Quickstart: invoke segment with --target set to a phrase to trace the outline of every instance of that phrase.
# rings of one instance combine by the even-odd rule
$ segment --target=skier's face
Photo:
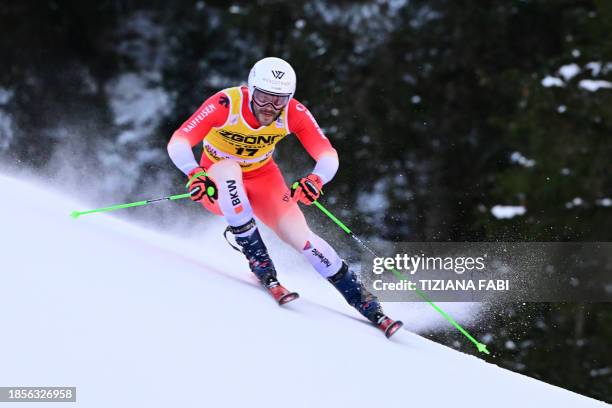
[[[280,111],[275,109],[270,106],[260,107],[253,103],[253,108],[255,116],[259,123],[263,126],[267,126],[271,124],[276,118]]]
[[[252,104],[255,116],[261,125],[265,126],[269,125],[277,118],[279,114],[289,101],[290,97],[289,95],[274,95],[255,89],[253,93]]]

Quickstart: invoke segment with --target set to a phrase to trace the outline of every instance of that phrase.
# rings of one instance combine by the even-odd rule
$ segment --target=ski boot
[[[395,321],[384,314],[381,306],[377,298],[365,288],[354,273],[350,271],[345,261],[338,272],[327,280],[342,294],[349,304],[381,330],[387,338],[391,337],[399,329],[404,325],[401,321]]]
[[[280,305],[287,303],[298,298],[299,294],[295,292],[291,292],[282,286],[279,282],[276,276],[276,271],[273,263],[269,256],[268,251],[260,235],[254,219],[252,219],[244,225],[237,227],[228,226],[224,232],[224,236],[228,243],[236,250],[243,253],[248,260],[250,269],[256,276],[260,282],[264,287]],[[233,233],[236,244],[240,247],[237,247],[231,243],[227,236],[228,231]]]

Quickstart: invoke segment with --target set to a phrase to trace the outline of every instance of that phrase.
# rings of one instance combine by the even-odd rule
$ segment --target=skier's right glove
[[[198,202],[202,200],[206,196],[209,200],[211,204],[218,198],[218,192],[215,184],[208,176],[204,169],[200,167],[197,167],[188,174],[189,180],[186,187],[191,195],[191,200]]]

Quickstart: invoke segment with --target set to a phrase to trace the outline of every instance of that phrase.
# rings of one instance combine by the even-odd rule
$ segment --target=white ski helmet
[[[284,96],[287,95],[291,99],[295,93],[296,87],[296,75],[291,65],[282,59],[274,57],[267,57],[256,62],[251,70],[248,78],[249,100],[251,100],[255,89],[271,94]]]

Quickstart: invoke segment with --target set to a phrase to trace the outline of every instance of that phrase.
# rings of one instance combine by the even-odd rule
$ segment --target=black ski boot
[[[254,219],[252,219],[244,225],[237,227],[228,226],[225,231],[224,235],[228,243],[236,250],[243,253],[248,260],[250,269],[257,277],[261,283],[277,301],[281,305],[300,297],[297,293],[289,291],[280,284],[276,276],[276,271],[273,263],[269,256],[268,251],[262,239],[257,227]],[[227,236],[228,231],[234,234],[234,238],[239,247],[237,247],[231,243]],[[248,235],[244,236],[247,231]]]
[[[359,280],[354,272],[350,271],[347,264],[344,261],[338,273],[328,278],[328,281],[340,292],[350,305],[385,333],[387,338],[394,334],[404,324],[400,321],[395,321],[385,315],[379,302],[376,296],[369,292]]]

